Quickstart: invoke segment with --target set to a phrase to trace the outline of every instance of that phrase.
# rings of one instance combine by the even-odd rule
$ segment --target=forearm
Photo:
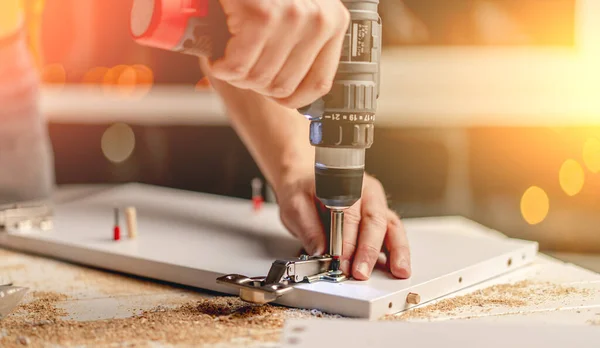
[[[226,105],[231,124],[247,147],[269,182],[277,192],[279,188],[295,180],[297,176],[313,170],[314,160],[314,150],[309,142],[309,122],[295,110],[286,108],[254,92],[239,89],[218,80],[211,79],[212,85],[218,92]]]

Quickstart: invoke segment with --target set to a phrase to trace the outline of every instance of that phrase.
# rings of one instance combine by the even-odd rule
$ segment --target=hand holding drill
[[[132,20],[132,32],[139,42],[201,56],[201,65],[227,106],[233,126],[249,148],[268,180],[274,187],[281,210],[281,218],[288,229],[301,240],[307,251],[313,254],[326,254],[326,236],[315,205],[315,196],[328,208],[347,213],[342,225],[345,232],[342,238],[336,238],[336,250],[343,249],[340,261],[342,271],[359,279],[368,279],[377,262],[386,264],[396,278],[410,277],[410,259],[408,243],[401,221],[388,207],[385,193],[381,184],[374,178],[364,174],[364,152],[373,142],[373,126],[379,85],[380,24],[377,9],[378,0],[349,1],[331,0],[206,0],[171,1],[136,0],[133,6],[150,3],[162,5],[162,22],[156,26],[153,11],[147,11],[152,18],[139,17]],[[217,8],[223,12],[220,19],[226,26],[227,38],[215,35],[216,20],[208,24],[197,20]],[[305,106],[302,111],[311,121],[310,125],[293,110]],[[212,35],[212,45],[207,45],[204,37]]]

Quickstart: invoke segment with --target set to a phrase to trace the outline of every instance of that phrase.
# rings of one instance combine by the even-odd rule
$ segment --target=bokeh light
[[[520,207],[522,216],[527,223],[531,225],[539,224],[545,220],[549,211],[549,198],[544,190],[536,186],[532,186],[526,190],[521,199]]]
[[[139,97],[146,95],[151,89],[153,85],[154,81],[154,74],[152,70],[148,67],[144,65],[139,64],[131,66],[136,72],[136,89],[135,94]]]
[[[559,174],[559,179],[560,185],[564,192],[568,195],[573,196],[579,193],[582,189],[584,185],[585,180],[585,176],[583,168],[578,162],[572,159],[569,159],[564,162],[560,169]]]
[[[103,83],[105,75],[108,73],[109,69],[106,67],[95,67],[91,69],[83,76],[82,81],[82,83],[92,85],[100,85]]]
[[[101,139],[101,148],[104,155],[108,160],[114,163],[120,163],[126,161],[132,154],[135,148],[135,134],[129,125],[122,123],[116,123],[105,130],[105,131]]]
[[[140,64],[138,64],[131,66],[136,70],[137,76],[137,84],[147,84],[152,85],[154,81],[154,75],[152,70],[148,67],[144,65]]]
[[[589,170],[593,173],[600,173],[600,141],[596,138],[590,138],[585,142],[583,150],[583,159],[585,164]]]
[[[118,93],[124,96],[131,96],[135,92],[137,79],[137,72],[133,67],[127,66],[116,76],[116,81],[115,85]]]
[[[65,84],[67,79],[65,67],[60,64],[50,64],[43,67],[41,74],[41,79],[44,84],[52,85],[54,87],[63,87]]]
[[[123,65],[118,65],[106,71],[103,78],[104,92],[121,97],[142,97],[150,91],[154,82],[154,75],[151,69],[144,65],[135,65],[131,66]]]
[[[109,69],[106,73],[103,78],[103,84],[105,92],[112,93],[116,90],[115,87],[117,84],[120,76],[123,71],[128,68],[126,65],[118,65]]]
[[[211,88],[211,84],[208,78],[206,77],[205,77],[200,80],[197,83],[195,87],[195,90],[198,91],[203,91],[210,90]]]

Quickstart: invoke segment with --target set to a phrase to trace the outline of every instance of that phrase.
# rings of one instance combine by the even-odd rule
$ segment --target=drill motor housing
[[[319,100],[299,111],[311,119],[310,132],[310,142],[316,149],[315,169],[316,195],[325,206],[334,209],[343,209],[352,206],[361,197],[365,160],[365,150],[372,146],[374,139],[374,125],[380,86],[381,34],[381,21],[378,11],[379,0],[341,0],[349,10],[351,21],[345,38],[338,69],[331,91]]]

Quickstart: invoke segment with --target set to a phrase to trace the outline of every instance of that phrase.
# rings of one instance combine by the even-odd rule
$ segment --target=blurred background
[[[598,98],[600,71],[600,1],[588,0],[380,0],[384,31],[383,83],[375,142],[367,157],[367,170],[383,182],[393,207],[404,217],[462,215],[511,236],[539,241],[543,251],[600,253],[600,108]],[[201,74],[195,58],[138,46],[130,39],[127,23],[132,0],[46,0],[40,40],[44,83],[43,102],[55,154],[56,178],[59,184],[139,182],[250,199],[250,180],[261,173],[235,133],[227,125],[222,108]]]

